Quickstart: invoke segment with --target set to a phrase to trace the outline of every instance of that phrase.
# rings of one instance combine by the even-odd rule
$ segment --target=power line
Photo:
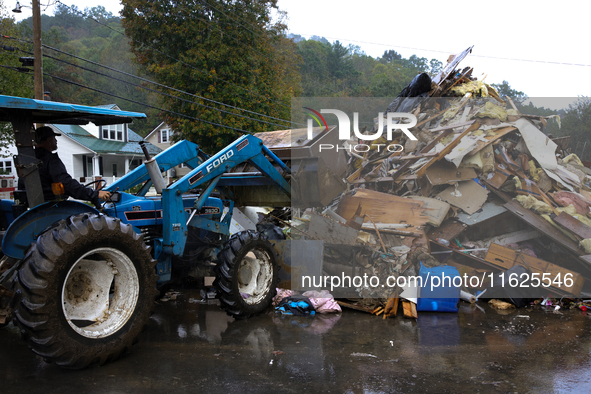
[[[242,134],[254,134],[248,131],[228,126],[198,118],[193,117],[173,111],[168,110],[160,108],[133,100],[125,98],[124,97],[109,93],[72,81],[64,79],[60,77],[51,74],[45,73],[43,74],[47,76],[61,81],[67,83],[87,89],[110,96],[134,103],[140,105],[150,108],[169,113],[182,117],[189,119],[232,130],[238,132]]]
[[[75,58],[107,69],[116,72],[165,88],[200,99],[217,104],[256,115],[288,123],[291,121],[273,117],[227,104],[213,100],[197,95],[174,88],[140,77],[103,65],[46,45],[42,46],[46,48]],[[77,65],[49,55],[44,54],[44,56],[67,64],[91,72],[137,87],[166,96],[201,106],[221,112],[255,121],[260,123],[264,123],[281,127],[287,127],[284,125],[253,118],[221,109],[213,107],[193,101],[188,100],[136,84],[96,71]],[[27,41],[8,36],[3,37],[9,38],[25,42]],[[17,48],[20,51],[27,54],[32,54],[30,52]]]
[[[172,114],[189,119],[228,129],[243,134],[253,134],[252,132],[213,122],[168,110],[130,99],[94,88],[72,81],[47,73],[44,73],[44,75],[54,79],[83,88],[91,90],[96,92],[127,101],[143,106]],[[0,65],[1,67],[21,72],[30,70],[26,68],[12,66]]]
[[[415,47],[396,45],[372,42],[350,39],[326,36],[323,36],[323,38],[332,39],[341,41],[346,42],[351,42],[364,44],[377,45],[392,48],[408,49],[411,50],[429,52],[446,54],[455,53],[452,51],[448,51],[431,49],[427,49]],[[505,57],[490,56],[484,55],[472,54],[469,56],[474,57],[492,59],[514,61],[541,63],[561,65],[591,67],[591,64],[586,64],[562,62],[548,61],[544,60],[526,59],[521,59]],[[309,34],[302,33],[306,35],[311,35]]]
[[[262,98],[269,102],[273,102],[286,108],[291,108],[291,107],[281,102],[260,94],[261,93],[254,92],[230,81],[224,80],[224,79],[211,74],[208,72],[199,69],[179,59],[173,57],[143,42],[132,40],[149,48],[164,56],[193,69],[203,74],[206,74],[207,76],[231,85],[248,92],[254,95]],[[84,17],[89,18],[101,25],[111,30],[128,38],[124,33],[117,30],[101,22],[96,19],[86,15],[82,12],[76,9],[74,9],[70,6],[61,2],[60,0],[56,0],[56,2],[80,14]]]
[[[148,79],[131,74],[110,67],[66,52],[43,44],[43,47],[75,58],[89,63],[98,66],[105,68],[111,71],[117,72],[127,76],[135,78],[145,82],[149,83],[165,88],[200,99],[220,105],[235,109],[256,115],[264,117],[271,119],[290,123],[286,120],[266,115],[227,104],[201,96],[194,94],[178,89],[149,80]]]
[[[166,93],[137,84],[115,77],[84,67],[77,65],[55,57],[48,55],[44,54],[43,56],[48,58],[53,59],[71,66],[109,78],[132,86],[147,90],[151,92],[165,96],[171,98],[180,100],[187,103],[194,104],[210,109],[220,112],[258,122],[281,127],[285,127],[285,125],[269,122],[262,120],[252,118],[244,115],[238,114],[228,111],[203,104]]]

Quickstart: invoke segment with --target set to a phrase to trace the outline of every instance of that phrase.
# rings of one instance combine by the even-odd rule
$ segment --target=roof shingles
[[[143,140],[141,136],[129,129],[128,130],[128,142],[115,141],[111,140],[105,140],[97,138],[81,127],[76,125],[52,125],[83,146],[97,153],[106,153],[126,155],[134,155],[143,154],[139,142]],[[154,145],[146,141],[146,145],[150,154],[155,155],[163,151]]]

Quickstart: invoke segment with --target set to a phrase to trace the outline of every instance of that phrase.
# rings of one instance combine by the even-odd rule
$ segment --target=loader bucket
[[[347,188],[343,177],[346,171],[346,159],[343,151],[331,150],[321,151],[321,146],[335,146],[339,144],[337,127],[333,126],[326,130],[319,128],[313,128],[313,139],[307,139],[307,129],[296,129],[259,133],[255,135],[261,139],[266,146],[291,168],[291,177],[292,197],[290,206],[301,208],[326,206],[336,197]]]

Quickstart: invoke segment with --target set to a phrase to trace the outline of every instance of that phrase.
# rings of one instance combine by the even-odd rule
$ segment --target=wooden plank
[[[445,109],[426,119],[418,123],[415,127],[419,127],[440,116],[448,110],[448,108]]]
[[[347,178],[347,182],[350,183],[352,183],[358,178],[362,171],[364,167],[363,166],[358,169],[352,174]]]
[[[441,93],[441,95],[445,94],[447,92],[456,85],[459,81],[463,80],[464,77],[469,77],[473,71],[473,68],[469,68],[468,70],[459,77]]]
[[[400,298],[397,296],[394,301],[394,302],[393,308],[391,312],[395,317],[397,314],[399,306]]]
[[[583,255],[584,251],[580,250],[577,243],[573,241],[558,229],[553,226],[537,214],[521,206],[517,201],[512,200],[503,205],[507,209],[519,218],[554,240],[563,247],[577,256]],[[591,272],[591,267],[587,267],[588,271],[586,272]]]
[[[488,136],[482,137],[489,141],[485,142],[480,140],[477,142],[477,146],[473,148],[469,154],[472,155],[479,152],[487,146],[491,144],[501,138],[507,134],[517,130],[517,128],[512,126],[508,126],[496,131],[494,136]]]
[[[551,288],[565,291],[574,295],[578,296],[584,284],[584,278],[580,273],[572,271],[529,255],[519,253],[511,249],[492,243],[489,248],[485,260],[491,263],[502,267],[508,269],[516,265],[523,265],[530,269],[534,273],[540,273],[540,280],[544,274],[549,274],[552,282],[559,274],[563,282],[559,287],[552,283]],[[572,286],[565,286],[564,281],[565,275],[572,275],[573,282]]]
[[[419,153],[421,154],[425,153],[429,153],[436,145],[440,140],[453,132],[453,128],[462,126],[463,125],[473,124],[473,121],[462,124],[458,124],[445,126],[429,130],[432,132],[437,132],[441,131],[441,133],[428,143]],[[408,170],[409,167],[414,164],[418,160],[409,160],[399,167],[396,172],[392,176],[393,180],[395,180],[401,175]]]
[[[356,304],[347,303],[342,301],[337,300],[337,303],[342,307],[343,307],[360,311],[368,313],[372,313],[373,309],[356,305]]]
[[[457,54],[449,56],[447,63],[442,70],[438,75],[434,77],[432,81],[439,86],[453,73],[458,65],[472,50],[473,46],[470,47],[463,51]]]
[[[553,220],[562,227],[572,232],[576,235],[583,239],[591,238],[591,228],[579,220],[565,212],[561,212],[558,216],[554,217]]]
[[[437,155],[437,153],[433,152],[429,153],[425,153],[414,155],[400,156],[396,156],[391,159],[391,162],[403,161],[408,160],[419,159],[429,157],[433,157]]]
[[[429,167],[436,162],[440,160],[452,150],[455,146],[459,144],[462,138],[471,132],[478,129],[480,127],[480,123],[477,121],[472,121],[473,123],[469,126],[459,135],[439,152],[437,156],[434,157],[430,160],[418,170],[415,174],[419,178],[423,176]]]
[[[408,301],[402,301],[403,311],[404,317],[417,319],[419,317],[418,316],[415,303]]]
[[[437,228],[434,228],[429,232],[428,237],[433,240],[439,238],[451,241],[464,231],[468,226],[456,220],[448,220],[443,222],[441,226]]]
[[[365,189],[357,189],[355,195],[351,196],[345,196],[338,205],[336,213],[345,218],[352,217],[361,203],[362,209],[360,216],[367,215],[372,221],[382,223],[403,223],[410,224],[415,227],[424,225],[428,223],[430,219],[424,212],[423,203],[419,201],[397,196]]]
[[[430,218],[428,224],[438,228],[446,217],[450,209],[450,205],[447,203],[433,198],[418,196],[410,196],[407,198],[414,200],[423,202],[424,213]]]
[[[474,124],[474,120],[470,121],[451,124],[450,124],[432,129],[429,130],[429,132],[435,132],[451,130],[462,127],[466,126],[470,126]]]

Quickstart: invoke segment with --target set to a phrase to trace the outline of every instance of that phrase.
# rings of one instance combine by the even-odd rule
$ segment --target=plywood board
[[[372,222],[381,223],[404,223],[411,224],[413,227],[422,226],[428,223],[431,219],[424,211],[423,202],[384,193],[359,188],[353,196],[345,196],[339,203],[336,213],[346,219],[351,218],[355,213],[360,203],[362,208],[360,216],[367,215]]]
[[[450,207],[448,203],[432,198],[417,196],[409,196],[410,199],[423,202],[424,213],[431,219],[427,223],[435,227],[440,226],[442,222],[448,214]]]
[[[451,186],[444,190],[444,191],[437,195],[438,198],[452,205],[462,209],[468,214],[472,214],[479,210],[486,201],[488,196],[489,191],[484,188],[471,179],[470,181],[459,182],[458,186]]]
[[[572,294],[578,296],[584,284],[584,279],[581,274],[564,268],[538,258],[524,254],[519,254],[513,250],[494,243],[490,245],[485,261],[501,266],[507,270],[515,265],[523,265],[530,269],[534,273],[540,273],[540,280],[543,274],[547,274],[551,279],[551,283],[560,273],[560,279],[564,279],[567,274],[571,277],[573,281],[572,286],[566,286],[563,280],[561,285],[554,283],[549,287],[567,292]]]

